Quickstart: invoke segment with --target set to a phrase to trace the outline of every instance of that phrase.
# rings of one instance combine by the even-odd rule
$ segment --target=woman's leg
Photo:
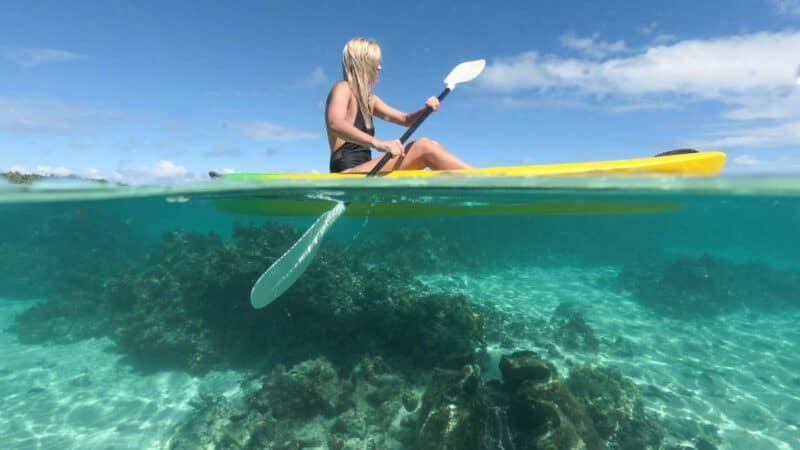
[[[423,169],[427,167],[433,170],[442,170],[465,169],[472,168],[467,164],[447,150],[437,142],[427,138],[420,138],[406,146],[406,152],[405,156],[399,157],[394,157],[381,168],[381,172],[385,172],[397,170],[408,170]],[[344,171],[346,173],[367,173],[379,162],[383,155],[379,157]]]

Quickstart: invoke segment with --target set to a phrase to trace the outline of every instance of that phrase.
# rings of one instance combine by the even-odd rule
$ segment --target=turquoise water
[[[117,188],[83,183],[0,186],[0,440],[5,448],[529,449],[539,448],[800,449],[800,361],[800,181],[764,177],[703,180],[662,179],[451,179],[402,182],[385,179],[314,184],[213,184],[165,189]],[[302,205],[321,199],[346,202],[351,213],[366,204],[367,217],[342,216],[332,226],[307,272],[273,304],[255,311],[248,301],[253,282],[316,220],[318,211],[299,216],[245,213],[242,207],[288,201]],[[391,202],[449,216],[391,217]],[[511,214],[508,205],[525,205],[526,214]]]

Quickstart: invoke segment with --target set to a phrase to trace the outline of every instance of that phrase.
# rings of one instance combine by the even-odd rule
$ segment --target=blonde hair
[[[379,46],[373,39],[359,38],[353,38],[344,46],[342,58],[343,79],[348,82],[362,114],[365,125],[369,128],[373,128],[372,114],[369,101],[374,89],[377,78],[377,69],[381,60],[381,51]]]

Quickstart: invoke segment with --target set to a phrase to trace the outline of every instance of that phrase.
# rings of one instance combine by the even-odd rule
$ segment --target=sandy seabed
[[[554,346],[542,347],[520,335],[513,345],[538,351],[558,366],[562,375],[583,362],[615,368],[636,382],[649,412],[666,421],[689,420],[698,424],[714,424],[719,430],[723,441],[721,448],[759,450],[800,448],[800,359],[800,311],[789,311],[780,315],[741,310],[723,317],[693,321],[664,319],[639,305],[625,293],[609,287],[609,281],[615,277],[619,268],[561,268],[521,267],[506,270],[421,277],[431,288],[464,293],[474,301],[490,303],[520,320],[547,321],[559,303],[573,303],[583,314],[601,343],[599,353],[572,353]],[[110,339],[93,339],[65,345],[23,345],[7,330],[15,317],[32,303],[0,298],[0,440],[6,448],[87,449],[139,449],[162,448],[177,424],[192,410],[190,402],[203,393],[237,397],[241,374],[234,371],[212,372],[200,378],[177,371],[139,372],[124,360]],[[489,342],[490,355],[511,351]]]

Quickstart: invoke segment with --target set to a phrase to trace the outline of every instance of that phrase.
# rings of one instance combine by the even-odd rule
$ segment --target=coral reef
[[[765,264],[758,263],[742,264],[706,255],[698,257],[652,258],[625,266],[618,278],[618,285],[622,288],[631,291],[634,299],[661,314],[677,318],[709,317],[733,312],[744,305],[761,310],[778,310],[791,306],[800,306],[796,296],[790,294],[800,290],[800,273],[777,270]]]
[[[664,438],[662,429],[645,416],[643,403],[634,382],[624,378],[618,371],[606,368],[590,366],[583,366],[572,371],[566,382],[569,389],[588,412],[600,437],[609,442],[609,448],[658,448]]]
[[[401,253],[388,265],[361,262],[358,255],[327,241],[303,277],[273,304],[262,310],[253,310],[247,301],[252,283],[300,234],[288,225],[236,226],[229,241],[213,233],[166,232],[142,264],[119,256],[119,264],[105,264],[105,246],[120,252],[137,241],[84,226],[78,217],[44,229],[35,236],[57,241],[71,240],[77,244],[71,257],[81,273],[50,278],[59,294],[19,315],[12,330],[25,342],[53,342],[109,335],[139,368],[175,368],[200,373],[219,367],[245,368],[259,382],[247,384],[242,399],[199,396],[193,413],[176,430],[167,448],[380,449],[430,449],[477,450],[682,448],[670,442],[690,442],[697,448],[713,448],[719,442],[715,430],[678,423],[666,426],[647,416],[636,386],[613,369],[583,365],[562,379],[553,363],[531,350],[504,354],[499,361],[500,380],[485,380],[479,361],[487,339],[512,349],[525,340],[544,350],[546,358],[561,352],[596,353],[600,342],[578,308],[565,302],[557,307],[549,321],[519,314],[515,316],[488,305],[474,305],[461,295],[430,292],[404,269],[413,252]],[[737,265],[707,257],[699,261],[678,261],[669,266],[631,267],[620,276],[620,283],[637,294],[661,303],[677,292],[668,283],[700,284],[689,304],[702,303],[703,295],[719,298],[718,304],[695,306],[711,314],[745,301],[742,292],[726,292],[722,286],[759,269],[758,282],[740,281],[739,286],[776,293],[792,284],[793,277],[761,267]],[[441,248],[423,254],[423,264],[442,268],[440,256],[458,249]],[[399,238],[429,242],[432,238],[410,233]]]
[[[174,432],[167,445],[168,449],[211,448],[264,448],[297,449],[310,447],[343,450],[382,448],[400,448],[399,438],[403,432],[394,422],[408,414],[404,406],[403,398],[414,397],[406,380],[379,358],[366,357],[355,365],[348,376],[342,377],[327,359],[319,358],[302,362],[289,369],[279,366],[260,380],[261,387],[246,391],[243,401],[235,402],[223,397],[201,397],[195,405],[195,410]]]
[[[465,366],[461,371],[444,372],[434,376],[423,397],[422,403],[413,423],[416,432],[409,448],[461,449],[492,450],[505,448],[522,449],[601,449],[602,445],[589,415],[558,378],[553,366],[532,351],[522,351],[501,357],[500,367],[503,377],[502,381],[492,380],[485,382],[481,378],[479,370],[473,366]]]
[[[25,313],[16,320],[15,332],[30,339],[49,340],[60,322],[68,322],[81,331],[68,333],[80,337],[109,334],[115,339],[120,349],[151,367],[175,367],[200,372],[222,365],[252,365],[254,361],[279,361],[289,365],[316,355],[326,355],[344,365],[353,364],[363,354],[374,352],[412,360],[422,367],[456,367],[474,360],[476,352],[483,346],[483,322],[463,296],[427,293],[408,273],[379,266],[367,267],[333,243],[326,244],[301,279],[270,307],[260,311],[253,310],[248,303],[250,288],[259,275],[295,241],[300,233],[286,225],[267,224],[262,226],[236,226],[230,243],[215,234],[174,232],[166,233],[141,270],[134,274],[125,272],[110,280],[96,280],[93,294],[75,297],[72,308],[61,307],[52,300]]]
[[[281,364],[275,369],[262,388],[251,400],[253,406],[260,411],[270,411],[275,419],[309,419],[319,415],[332,417],[344,411],[349,405],[352,388],[348,383],[342,381],[333,367],[327,359],[319,358],[318,359],[301,362],[288,371]]]
[[[404,377],[381,358],[365,357],[348,372],[339,372],[326,357],[306,360],[289,369],[279,366],[260,378],[258,386],[246,390],[241,402],[219,397],[200,397],[192,414],[175,429],[167,448],[277,448],[281,449],[320,448],[335,450],[376,449],[425,449],[448,450],[677,449],[682,447],[667,444],[662,425],[646,416],[642,402],[633,383],[612,370],[587,366],[574,370],[565,383],[551,364],[532,351],[519,351],[501,357],[502,380],[485,380],[478,365],[468,363],[459,369],[433,370],[429,376]],[[685,429],[680,442],[694,442],[695,448],[715,448],[707,439]],[[418,400],[416,390],[425,391]]]
[[[0,295],[20,299],[54,298],[71,300],[86,297],[95,297],[99,291],[98,287],[139,265],[144,258],[141,243],[131,228],[126,226],[121,219],[114,219],[101,215],[93,205],[79,204],[62,204],[58,205],[27,205],[11,206],[6,213],[14,215],[15,221],[0,225],[3,238],[0,242]]]

